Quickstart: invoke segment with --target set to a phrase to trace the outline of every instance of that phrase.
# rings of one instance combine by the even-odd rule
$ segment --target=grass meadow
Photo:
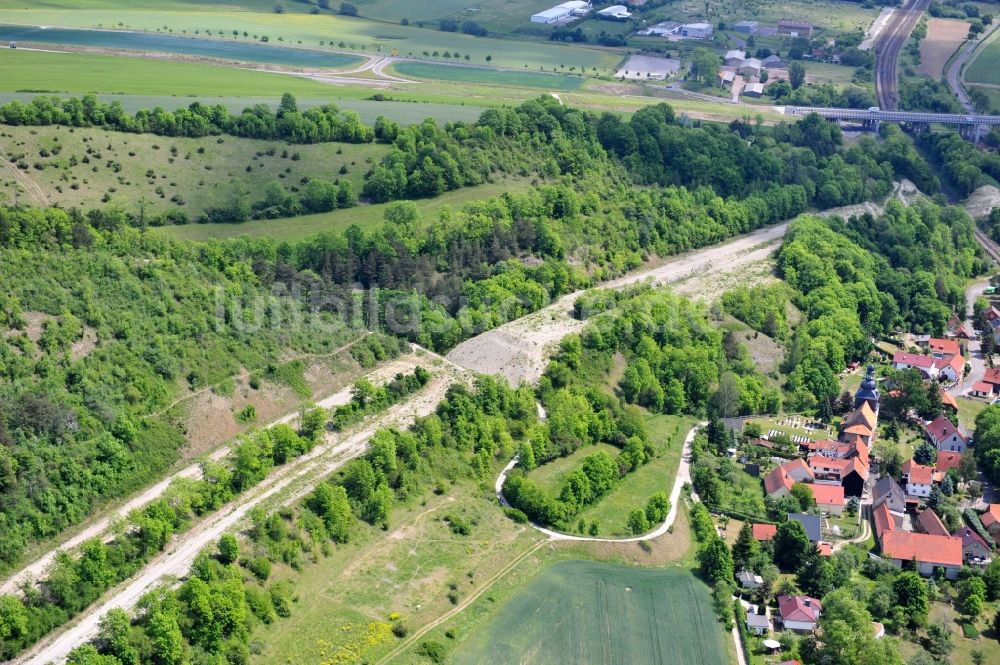
[[[993,85],[1000,85],[1000,43],[994,34],[988,42],[977,50],[974,60],[964,68],[964,77],[967,82],[974,84],[979,83]]]
[[[650,496],[659,491],[670,493],[677,470],[685,437],[696,422],[696,418],[664,415],[652,415],[645,418],[645,427],[657,451],[658,456],[624,477],[618,486],[598,502],[583,511],[573,519],[573,525],[582,520],[588,527],[592,523],[597,523],[599,536],[614,537],[631,535],[627,529],[627,517],[632,508],[644,508]],[[539,467],[528,474],[552,499],[557,499],[565,479],[574,469],[579,468],[584,458],[603,450],[613,457],[618,456],[619,449],[606,443],[584,447],[565,457],[559,458]]]
[[[360,193],[366,171],[389,150],[387,145],[324,143],[307,145],[288,145],[283,142],[231,137],[186,138],[124,133],[91,128],[33,127],[0,126],[0,145],[10,160],[21,165],[22,171],[45,191],[50,202],[66,208],[96,209],[108,201],[120,202],[131,211],[142,198],[154,212],[178,209],[193,218],[208,208],[223,205],[233,192],[232,181],[237,179],[246,185],[254,201],[265,184],[273,180],[282,183],[288,190],[302,186],[302,178],[345,179]],[[14,199],[13,178],[7,170],[0,170],[0,192]]]
[[[585,81],[581,76],[555,75],[527,71],[523,72],[491,69],[478,67],[459,67],[418,62],[400,62],[393,65],[392,69],[401,76],[455,82],[470,82],[474,83],[550,89],[555,90],[578,90]]]
[[[238,237],[244,235],[254,237],[269,237],[279,241],[294,241],[323,232],[340,232],[355,224],[365,228],[372,228],[382,225],[384,212],[387,204],[370,204],[318,214],[270,220],[254,220],[239,224],[195,224],[161,227],[156,231],[176,238],[194,241]],[[519,192],[527,190],[530,184],[526,179],[499,179],[492,183],[447,192],[435,198],[415,200],[424,224],[432,223],[444,207],[460,208],[466,203],[496,196],[508,191]]]
[[[552,663],[573,663],[577,665],[652,665],[656,664],[689,665],[726,662],[725,633],[713,613],[708,587],[686,571],[676,569],[660,570],[639,569],[588,561],[565,561],[553,564],[516,595],[493,619],[471,634],[456,652],[453,662],[457,665],[546,665]]]

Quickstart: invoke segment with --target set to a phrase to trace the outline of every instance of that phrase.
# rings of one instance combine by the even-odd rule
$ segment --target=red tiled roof
[[[920,354],[915,354],[903,352],[896,352],[893,357],[893,364],[903,364],[922,369],[930,369],[934,364],[935,359],[933,357]]]
[[[783,487],[787,490],[791,489],[793,482],[786,472],[782,465],[778,465],[763,479],[766,494],[771,495],[777,492]]]
[[[872,428],[862,423],[858,423],[844,429],[845,434],[856,434],[860,436],[870,436],[872,432]]]
[[[990,549],[985,540],[969,527],[964,527],[952,535],[955,537],[961,538],[963,550],[972,543],[977,542],[984,553],[988,553]]]
[[[817,545],[818,551],[821,556],[828,557],[832,557],[832,544],[825,542],[818,542]]]
[[[927,432],[934,441],[940,441],[953,435],[957,434],[964,442],[965,438],[958,429],[949,419],[941,415],[926,426]]]
[[[873,514],[873,520],[875,528],[876,537],[880,539],[885,532],[894,530],[896,527],[896,522],[888,506],[888,502],[884,502],[874,509]]]
[[[961,352],[960,346],[958,342],[950,339],[930,338],[928,341],[928,346],[932,352],[940,353],[947,356],[955,355],[959,355]]]
[[[810,478],[813,478],[813,473],[805,461],[800,458],[795,458],[782,464],[782,467],[790,474],[797,469]]]
[[[912,458],[906,461],[902,468],[902,474],[908,476],[908,483],[917,484],[931,484],[933,477],[933,467],[920,465],[914,462]]]
[[[989,508],[985,512],[980,515],[981,522],[986,527],[990,526],[993,524],[1000,522],[1000,504],[990,504]]]
[[[844,505],[844,490],[842,486],[836,485],[813,484],[808,487],[810,487],[817,504],[840,506]]]
[[[752,530],[753,538],[758,541],[764,541],[771,540],[776,536],[777,526],[772,524],[766,524],[754,523],[752,526]]]
[[[832,458],[819,455],[808,455],[808,462],[810,467],[814,472],[817,468],[834,471],[841,473],[850,463],[850,459],[842,458]]]
[[[943,405],[950,408],[957,413],[959,407],[957,402],[953,395],[947,392],[942,392],[941,396]]]
[[[989,368],[984,371],[983,381],[990,384],[996,385],[1000,385],[1000,368]]]
[[[964,372],[965,361],[963,357],[956,354],[935,361],[934,365],[938,370],[942,370],[946,367],[950,366],[956,375],[956,376],[961,377]]]
[[[778,601],[780,614],[783,620],[788,621],[815,622],[817,618],[817,611],[821,612],[823,608],[819,600],[806,596],[779,596]]]
[[[976,381],[972,387],[972,391],[977,392],[990,393],[993,389],[993,385],[984,381]]]
[[[754,523],[752,525],[752,534],[754,539],[760,541],[772,540],[775,537],[777,529],[777,525],[772,524]]]
[[[946,536],[950,535],[940,519],[932,509],[928,508],[920,513],[917,517],[917,522],[923,532],[930,535]]]
[[[951,469],[958,467],[962,457],[961,453],[949,451],[938,451],[935,467],[937,471],[946,472]]]
[[[937,565],[946,565],[961,566],[963,561],[962,544],[962,539],[948,536],[923,534],[898,530],[890,530],[882,535],[882,551],[887,556],[905,561],[915,559],[919,562]]]

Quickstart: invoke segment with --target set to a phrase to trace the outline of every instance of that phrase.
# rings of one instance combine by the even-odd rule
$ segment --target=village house
[[[746,624],[749,631],[758,636],[770,634],[771,626],[770,611],[767,606],[763,606],[763,612],[760,614],[760,608],[756,606],[751,606],[747,612],[747,617]]]
[[[1000,392],[1000,368],[988,368],[984,371],[983,382],[991,386],[991,394],[994,393]]]
[[[789,521],[797,521],[802,524],[811,543],[818,543],[822,538],[822,521],[819,515],[803,513],[789,513],[787,517]]]
[[[932,356],[905,352],[896,352],[893,357],[893,369],[900,370],[915,369],[919,371],[927,378],[936,379],[939,370],[935,366],[935,360]]]
[[[963,556],[965,562],[970,565],[981,566],[988,565],[991,559],[991,549],[984,539],[975,531],[968,527],[964,527],[952,535],[961,539]]]
[[[752,533],[753,537],[756,541],[763,542],[773,540],[777,531],[777,526],[773,524],[752,523]]]
[[[737,68],[738,73],[745,77],[759,77],[762,66],[761,61],[756,58],[750,58],[742,61]]]
[[[880,543],[883,535],[888,532],[902,528],[903,518],[904,516],[902,512],[894,512],[890,511],[888,502],[885,502],[873,509],[872,519],[876,537]]]
[[[785,629],[800,632],[810,632],[816,629],[818,620],[822,611],[822,605],[817,599],[806,596],[791,596],[783,595],[778,597],[779,612]]]
[[[873,507],[877,507],[884,504],[888,504],[888,510],[899,513],[905,512],[906,507],[904,491],[894,479],[890,476],[884,476],[877,481],[873,488]]]
[[[842,486],[845,496],[861,497],[864,486],[868,473],[868,466],[858,456],[846,459],[840,458],[831,458],[821,455],[809,455],[808,464],[816,480],[823,481],[829,481],[837,483]]]
[[[953,314],[947,325],[947,335],[954,338],[968,340],[973,338],[973,336],[966,325],[958,316]]]
[[[900,569],[904,563],[916,561],[918,573],[924,576],[932,576],[937,568],[943,568],[947,579],[956,579],[963,562],[962,539],[950,536],[934,535],[891,529],[882,534],[881,547],[883,558],[890,560]]]
[[[728,70],[720,70],[717,75],[717,82],[720,87],[730,86],[734,83],[736,75],[734,71]]]
[[[763,579],[751,571],[745,570],[741,570],[736,576],[737,580],[743,588],[750,589],[755,589],[759,587],[763,584]]]
[[[816,479],[808,465],[800,457],[783,463],[770,472],[764,479],[764,487],[768,496],[781,497],[789,495],[792,485],[796,482],[811,482]]]
[[[991,397],[994,387],[993,385],[984,381],[976,381],[973,385],[969,392],[969,395],[974,398],[987,398]]]
[[[955,354],[944,358],[936,358],[934,361],[934,367],[937,371],[937,375],[938,379],[945,379],[950,382],[958,381],[964,374],[965,364],[965,359],[960,355]]]
[[[911,458],[904,463],[902,468],[901,479],[907,495],[911,497],[926,498],[930,495],[931,488],[933,483],[933,467],[920,465]]]
[[[724,64],[728,66],[740,66],[746,58],[746,52],[738,49],[734,49],[726,52],[724,56]]]
[[[838,516],[842,515],[845,503],[844,488],[838,485],[817,484],[810,485],[817,507],[823,512],[832,515]]]
[[[980,515],[980,520],[990,536],[996,539],[1000,538],[1000,504],[989,504],[988,509]]]
[[[926,426],[926,433],[931,443],[940,451],[946,451],[964,453],[968,445],[967,439],[949,419],[941,415]]]
[[[915,521],[917,531],[924,534],[942,536],[949,536],[951,535],[935,512],[932,509],[928,508],[919,513]]]
[[[936,473],[942,474],[943,481],[943,475],[953,468],[957,469],[961,462],[962,454],[957,452],[947,451],[938,451],[935,467]]]
[[[762,67],[766,69],[774,69],[787,70],[787,63],[779,56],[774,54],[762,59]]]

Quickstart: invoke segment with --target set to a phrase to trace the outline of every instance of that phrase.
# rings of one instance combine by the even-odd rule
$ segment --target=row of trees
[[[369,143],[375,140],[387,140],[387,135],[379,136],[375,129],[363,124],[356,112],[341,109],[331,104],[300,111],[293,95],[285,92],[276,111],[264,103],[245,108],[239,115],[231,114],[223,104],[210,106],[197,102],[171,112],[159,107],[129,115],[118,99],[106,104],[92,94],[64,99],[42,96],[36,97],[28,104],[15,100],[0,107],[0,123],[11,125],[65,125],[75,127],[96,127],[132,133],[149,133],[166,136],[201,137],[224,134],[248,138],[283,140],[293,143],[311,143],[335,141],[350,143]]]
[[[375,386],[365,378],[357,380],[351,390],[351,398],[348,403],[335,408],[330,421],[334,430],[341,430],[349,425],[359,421],[367,414],[381,411],[401,401],[421,388],[430,380],[431,374],[421,366],[417,366],[412,373],[407,375],[398,374],[385,386]]]

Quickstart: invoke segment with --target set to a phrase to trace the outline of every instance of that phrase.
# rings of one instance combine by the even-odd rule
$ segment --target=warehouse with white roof
[[[531,23],[548,24],[555,23],[573,17],[583,16],[590,12],[591,7],[591,3],[585,0],[568,0],[568,1],[551,8],[538,13],[531,16]]]

